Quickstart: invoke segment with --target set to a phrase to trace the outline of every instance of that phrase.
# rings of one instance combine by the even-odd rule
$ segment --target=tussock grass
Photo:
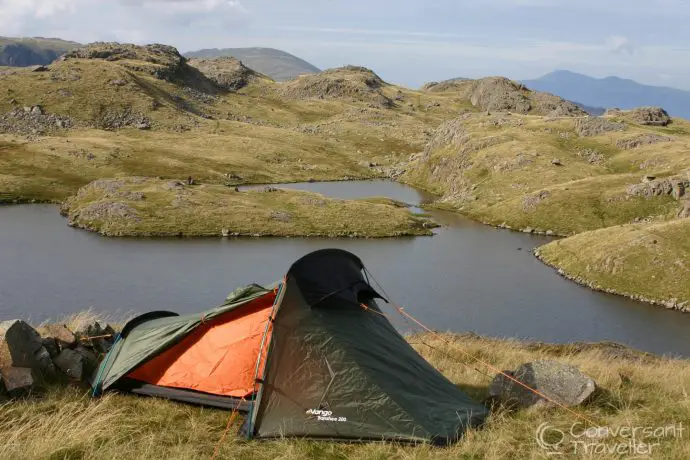
[[[210,458],[226,424],[230,412],[180,404],[158,399],[113,394],[94,400],[83,390],[75,388],[53,388],[42,394],[0,406],[0,459],[55,459],[59,458],[104,459],[117,455],[133,459],[195,459]],[[473,368],[492,374],[479,364],[468,363],[467,353],[501,369],[513,369],[522,363],[540,359],[554,359],[577,366],[596,380],[600,387],[594,398],[576,410],[603,426],[665,426],[690,420],[690,367],[687,360],[653,356],[610,344],[592,344],[550,345],[484,338],[473,335],[444,334],[442,339],[428,334],[409,336],[410,342],[436,367],[478,401],[485,396],[490,379]],[[544,422],[567,432],[578,420],[561,409],[535,409],[512,411],[496,407],[484,427],[472,430],[457,444],[442,448],[423,445],[414,446],[385,443],[352,444],[289,439],[274,441],[248,441],[235,436],[243,420],[236,420],[220,449],[218,459],[389,459],[505,458],[509,459],[546,458],[546,452],[537,445],[534,431]],[[690,454],[689,434],[687,427],[682,437],[660,438],[651,458],[676,459],[687,458]],[[617,454],[579,455],[566,451],[563,458],[622,458]],[[605,438],[606,443],[616,445],[617,440]]]

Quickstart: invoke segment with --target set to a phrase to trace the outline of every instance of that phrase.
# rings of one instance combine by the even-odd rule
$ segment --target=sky
[[[271,0],[0,0],[0,36],[33,36],[56,37],[82,42],[110,41],[171,44],[183,52],[206,48],[245,47],[257,46],[278,48],[296,55],[323,69],[350,64],[368,66],[389,82],[416,87],[426,82],[458,77],[477,77],[500,75],[519,80],[537,77],[556,69],[565,69],[597,77],[616,76],[633,79],[642,83],[675,87],[690,90],[690,0]]]

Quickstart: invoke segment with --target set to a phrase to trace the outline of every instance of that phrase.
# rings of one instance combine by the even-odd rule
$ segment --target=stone
[[[560,159],[554,159],[550,162],[554,165],[557,166],[562,166],[563,164]]]
[[[45,72],[50,70],[49,67],[48,67],[44,65],[39,65],[32,67],[32,72]]]
[[[549,360],[542,360],[523,364],[513,372],[505,372],[512,377],[560,404],[570,407],[579,405],[592,395],[596,388],[596,384],[593,379],[581,372],[577,367],[557,361]],[[506,404],[520,407],[543,406],[550,406],[554,404],[499,373],[493,380],[489,389],[489,397],[496,399]]]
[[[82,380],[90,382],[91,378],[97,370],[100,362],[99,358],[96,354],[91,351],[83,347],[79,347],[74,350],[82,357],[83,368],[82,366]]]
[[[643,175],[642,181],[643,183],[647,183],[652,181],[656,179],[656,177],[651,175],[645,175],[644,177]]]
[[[671,123],[672,119],[664,109],[660,107],[640,107],[630,111],[630,116],[633,121],[642,125],[659,126],[665,126]]]
[[[684,200],[680,209],[677,215],[678,218],[689,218],[690,216],[690,200]]]
[[[43,114],[43,110],[41,106],[37,105],[31,108],[31,114],[36,115],[41,115]]]
[[[19,320],[0,322],[0,368],[11,367],[26,367],[30,368],[39,376],[49,376],[56,372],[49,353],[43,345],[42,337],[33,328],[23,321]]]
[[[103,326],[97,321],[84,326],[81,330],[76,333],[77,337],[84,343],[88,344],[92,348],[98,353],[106,353],[110,348],[114,342],[115,330],[109,325]],[[96,337],[98,338],[89,339],[92,337]]]
[[[63,349],[54,361],[55,365],[66,375],[73,380],[81,381],[83,376],[84,364],[84,355],[72,349]]]
[[[38,328],[37,331],[43,338],[52,338],[56,341],[60,348],[71,348],[77,345],[77,339],[74,333],[68,329],[66,325],[60,324],[48,324]]]
[[[42,339],[43,347],[47,350],[50,357],[53,358],[59,354],[60,350],[60,349],[55,339],[48,337],[49,338],[44,338]]]
[[[128,83],[125,80],[117,79],[115,80],[110,81],[110,84],[116,86],[124,86]]]
[[[140,130],[146,130],[150,129],[151,125],[147,122],[136,123],[135,127]]]
[[[23,367],[5,367],[0,370],[1,379],[5,389],[9,396],[14,397],[19,396],[28,392],[33,388],[34,381],[31,368]]]

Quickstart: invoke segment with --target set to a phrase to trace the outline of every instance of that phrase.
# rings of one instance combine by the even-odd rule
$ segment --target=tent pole
[[[260,400],[263,387],[263,381],[259,382],[259,376],[260,366],[264,349],[266,350],[266,356],[264,366],[264,370],[268,362],[268,351],[270,348],[270,340],[267,341],[267,336],[273,322],[282,297],[282,295],[287,279],[286,276],[279,285],[271,312],[264,331],[255,368],[255,376],[254,380],[255,390],[255,395],[254,400],[250,406],[250,410],[248,415],[247,434],[247,439],[252,439],[254,422],[257,415],[256,411],[257,405]],[[258,391],[256,389],[258,385]]]

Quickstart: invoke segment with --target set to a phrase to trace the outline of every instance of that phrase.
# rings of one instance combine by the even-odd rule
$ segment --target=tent
[[[268,288],[252,285],[234,291],[220,307],[198,314],[181,316],[163,311],[147,313],[128,322],[100,367],[94,383],[94,395],[113,389],[248,412],[243,429],[249,438],[272,438],[291,436],[317,439],[376,440],[445,443],[458,439],[468,427],[480,424],[487,415],[486,407],[473,401],[419,355],[397,331],[376,304],[375,299],[386,300],[368,284],[361,259],[351,253],[335,249],[325,249],[308,254],[293,264],[282,282]]]

